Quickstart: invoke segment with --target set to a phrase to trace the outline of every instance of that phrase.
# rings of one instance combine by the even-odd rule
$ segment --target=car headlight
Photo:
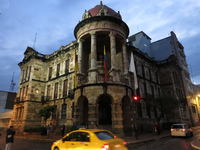
[[[55,141],[53,144],[53,145],[57,145],[59,142],[60,141]]]

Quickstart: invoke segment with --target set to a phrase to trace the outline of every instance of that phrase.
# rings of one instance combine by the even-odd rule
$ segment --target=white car
[[[183,124],[173,124],[171,127],[171,135],[172,137],[177,136],[181,136],[190,137],[188,136],[192,137],[193,135],[192,129],[187,126],[189,125]]]

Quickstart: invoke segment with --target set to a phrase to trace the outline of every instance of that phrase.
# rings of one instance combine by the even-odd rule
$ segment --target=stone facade
[[[157,119],[156,113],[159,113],[157,109],[147,106],[145,101],[150,94],[153,98],[158,97],[169,90],[172,92],[176,89],[176,85],[171,78],[172,73],[171,66],[167,62],[165,68],[158,62],[133,46],[126,42],[129,32],[129,28],[122,20],[120,14],[114,11],[101,3],[94,8],[84,13],[83,19],[75,28],[74,33],[77,40],[65,46],[61,46],[59,50],[49,55],[45,55],[41,54],[30,47],[25,50],[23,61],[19,63],[21,71],[20,81],[14,108],[12,123],[17,129],[17,133],[23,133],[25,126],[41,126],[45,121],[39,116],[39,112],[44,106],[51,105],[55,105],[55,110],[51,117],[47,120],[46,125],[52,123],[54,127],[55,132],[59,132],[61,124],[70,125],[74,123],[78,125],[83,123],[90,128],[98,127],[110,130],[121,137],[126,136],[131,136],[133,131],[133,122],[137,124],[141,132],[149,132],[149,124]],[[132,99],[135,89],[133,76],[129,71],[130,53],[134,54],[135,63],[139,88],[137,93],[140,97],[140,102],[136,104]],[[74,88],[75,70],[75,55],[78,55],[78,62],[79,70],[77,74],[78,81],[77,88]],[[106,66],[108,71],[106,83],[105,79],[104,56],[104,49],[106,53]],[[172,84],[167,87],[163,74],[167,74],[169,82]],[[165,116],[160,122],[167,122]],[[174,66],[174,70],[178,73],[178,69]],[[137,112],[135,118],[133,119],[134,112]],[[178,114],[180,119],[182,114]],[[182,91],[181,87],[177,87]]]

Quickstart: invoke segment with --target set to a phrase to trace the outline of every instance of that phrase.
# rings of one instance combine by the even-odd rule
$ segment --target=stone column
[[[116,70],[116,45],[115,36],[116,34],[112,32],[111,31],[109,35],[110,37],[110,42],[111,56],[111,70]]]
[[[91,66],[89,70],[88,71],[88,82],[91,83],[96,83],[97,81],[98,72],[97,67],[97,55],[96,40],[96,36],[95,32],[92,32],[90,33],[91,37]]]
[[[123,65],[124,69],[124,74],[127,75],[128,73],[128,61],[127,57],[126,44],[126,40],[123,40],[122,43],[122,47],[123,59],[123,63],[124,67]]]
[[[91,68],[89,69],[96,69],[97,56],[96,47],[96,36],[95,32],[91,32],[90,35],[91,33]]]
[[[83,61],[82,63],[83,51],[83,44],[84,40],[83,39],[79,39],[78,42],[79,43],[78,48],[78,59],[79,73],[83,74],[82,73],[82,67]]]
[[[120,80],[120,71],[121,70],[117,69],[116,64],[116,33],[112,32],[111,31],[109,35],[110,37],[110,41],[111,57],[111,69],[109,71],[109,75],[112,76],[112,80],[115,82],[119,82]]]

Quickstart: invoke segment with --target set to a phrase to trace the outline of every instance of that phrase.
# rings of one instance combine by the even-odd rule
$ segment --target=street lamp
[[[133,114],[134,112],[133,117],[134,125],[135,137],[137,141],[138,138],[138,131],[137,127],[136,116],[137,104],[139,100],[139,97],[138,96],[134,96],[132,97],[134,104],[134,110]]]

